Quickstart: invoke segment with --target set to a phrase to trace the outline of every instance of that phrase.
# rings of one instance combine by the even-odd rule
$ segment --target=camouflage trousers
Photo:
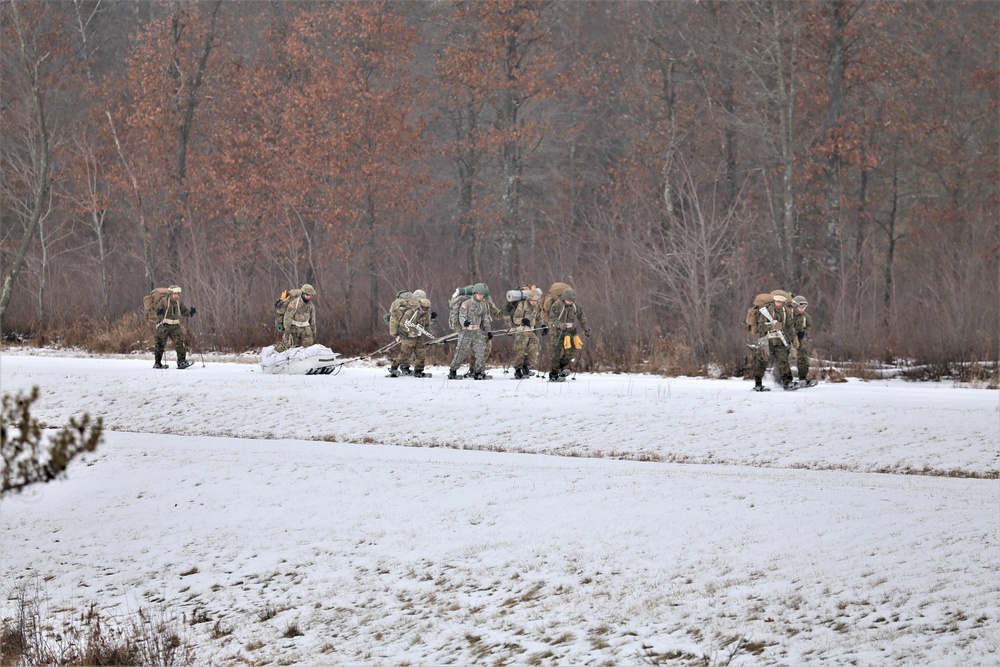
[[[186,360],[186,348],[182,330],[180,324],[160,324],[156,328],[154,356],[156,362],[161,362],[166,345],[168,339],[172,340],[177,354],[178,363]]]
[[[782,345],[770,346],[765,342],[760,343],[755,352],[753,372],[755,382],[761,382],[769,364],[769,360],[773,361],[777,368],[777,375],[779,382],[783,384],[791,382],[793,378],[789,361],[789,348]]]
[[[572,340],[576,334],[570,332],[569,334],[553,335],[550,344],[550,372],[557,373],[571,364],[578,350],[573,345]],[[566,347],[565,341],[568,336],[570,340],[569,347]]]
[[[311,327],[300,327],[292,326],[284,335],[282,339],[274,348],[275,352],[282,352],[295,346],[308,347],[314,345],[314,337]]]
[[[799,380],[805,380],[808,376],[810,368],[810,359],[811,349],[807,346],[806,341],[800,340],[799,345],[796,350],[796,364]]]
[[[474,357],[470,363],[470,371],[475,372],[485,372],[486,361],[488,357],[487,345],[488,341],[486,333],[480,330],[465,330],[460,333],[456,352],[450,366],[451,370],[456,371],[467,359],[471,353]]]
[[[402,338],[400,345],[400,349],[393,363],[394,368],[401,366],[407,365],[412,354],[415,362],[414,369],[417,373],[423,371],[426,361],[426,346],[422,337],[415,338]]]
[[[535,366],[540,349],[540,342],[537,333],[533,332],[522,332],[515,334],[515,339],[513,357],[511,365],[515,368],[520,368],[524,367],[531,368]]]

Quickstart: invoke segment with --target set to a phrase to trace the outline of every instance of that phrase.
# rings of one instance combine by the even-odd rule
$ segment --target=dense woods
[[[518,0],[395,2],[260,2],[109,0],[2,0],[0,319],[5,333],[37,334],[72,327],[107,327],[136,311],[150,288],[178,282],[199,312],[197,335],[203,347],[246,349],[274,342],[272,304],[280,290],[309,282],[316,286],[320,343],[363,347],[385,336],[381,315],[399,289],[424,288],[439,312],[456,286],[484,280],[496,295],[516,285],[573,282],[595,332],[591,359],[629,369],[666,350],[732,368],[746,356],[742,317],[755,293],[780,288],[809,297],[819,352],[839,359],[997,360],[1000,325],[1000,141],[1000,5],[994,2],[911,2],[870,0],[645,2]]]

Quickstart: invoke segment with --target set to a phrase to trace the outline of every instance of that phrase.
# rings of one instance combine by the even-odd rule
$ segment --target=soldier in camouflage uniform
[[[492,338],[491,327],[492,320],[490,304],[487,300],[488,288],[482,283],[477,283],[473,289],[473,297],[463,302],[459,309],[459,323],[463,326],[459,335],[457,349],[450,366],[448,379],[458,379],[457,370],[468,357],[470,352],[474,352],[475,363],[471,369],[473,379],[481,380],[486,379],[485,368],[487,356],[487,342]]]
[[[590,333],[583,309],[576,303],[576,296],[574,288],[567,288],[558,300],[553,303],[549,312],[548,321],[549,325],[554,331],[550,344],[550,366],[549,381],[560,382],[565,380],[564,370],[573,360],[577,350],[583,347],[578,334],[577,321],[587,337]]]
[[[316,328],[315,307],[311,300],[316,295],[316,291],[311,284],[304,284],[299,295],[289,303],[284,316],[283,325],[285,333],[282,339],[275,347],[275,352],[281,352],[295,346],[308,347],[314,344],[316,336]]]
[[[404,337],[400,335],[399,324],[404,312],[417,306],[420,298],[424,298],[427,295],[421,290],[417,290],[413,292],[406,290],[397,293],[397,297],[391,305],[388,314],[389,332],[391,336],[401,343]],[[401,374],[408,375],[411,373],[410,360],[406,359],[402,364],[400,370]]]
[[[537,332],[532,330],[539,325],[539,302],[542,296],[541,290],[537,287],[530,290],[527,298],[519,302],[510,318],[511,323],[516,332],[514,336],[514,353],[512,364],[515,369],[514,378],[519,379],[531,377],[531,368],[535,365],[540,349],[540,340]]]
[[[805,312],[808,306],[808,300],[803,295],[796,295],[793,300],[792,308],[795,333],[793,344],[796,349],[796,363],[798,374],[798,379],[803,383],[808,382],[808,377],[810,366],[811,340],[810,334],[812,325],[811,315]]]
[[[784,306],[789,297],[783,292],[777,291],[773,294],[773,305],[760,308],[757,314],[757,331],[762,332],[754,362],[755,391],[768,391],[763,387],[762,380],[768,365],[768,355],[776,364],[780,384],[785,389],[794,388],[789,360],[789,348],[794,335],[794,324],[793,317]]]
[[[502,313],[490,296],[490,292],[488,286],[484,283],[478,283],[478,285],[482,285],[485,290],[485,296],[484,301],[487,305],[490,313],[491,320],[502,320]],[[477,361],[475,347],[469,349],[468,357],[459,364],[468,363],[470,370],[468,375],[472,375],[472,369],[476,367]],[[492,338],[487,338],[485,357],[483,366],[485,369],[485,359],[488,359],[492,351]],[[461,333],[463,329],[461,318],[455,324],[452,330],[457,333]],[[467,300],[472,297],[457,296],[458,299]]]
[[[503,317],[502,311],[497,306],[490,296],[490,292],[488,286],[484,284],[486,291],[486,296],[484,300],[487,303],[491,320],[501,321]],[[485,369],[486,362],[490,357],[492,353],[492,332],[487,339],[486,344],[484,359],[482,366]],[[476,352],[474,347],[470,351],[470,355],[468,360],[470,369],[476,366]]]
[[[401,343],[400,350],[388,373],[394,378],[400,375],[400,366],[407,363],[412,356],[415,362],[413,376],[418,378],[425,377],[424,370],[426,359],[426,348],[423,334],[413,325],[418,325],[428,330],[431,320],[430,311],[431,303],[427,298],[421,298],[403,312],[399,320],[397,330]]]
[[[155,306],[156,315],[160,318],[156,326],[155,346],[154,353],[155,358],[154,369],[165,369],[170,367],[162,363],[162,358],[168,338],[172,340],[177,354],[177,368],[182,370],[194,364],[186,359],[186,348],[183,334],[180,324],[180,317],[194,317],[197,308],[185,306],[180,298],[182,290],[178,285],[170,285],[168,294],[161,297]]]

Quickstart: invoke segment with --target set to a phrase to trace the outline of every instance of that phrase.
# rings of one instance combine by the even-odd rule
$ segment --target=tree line
[[[727,2],[504,0],[249,2],[162,0],[0,0],[2,22],[0,320],[6,332],[38,332],[72,325],[102,327],[134,312],[152,287],[176,283],[199,309],[200,333],[233,350],[273,343],[271,304],[283,288],[314,284],[320,337],[327,344],[364,341],[384,332],[383,314],[398,290],[423,288],[440,311],[456,286],[484,281],[495,295],[515,286],[572,282],[595,330],[595,356],[631,367],[664,348],[683,348],[703,363],[737,363],[747,352],[740,322],[754,294],[779,288],[808,297],[821,353],[835,358],[997,359],[1000,324],[1000,228],[998,224],[1000,8],[995,2],[843,0]]]

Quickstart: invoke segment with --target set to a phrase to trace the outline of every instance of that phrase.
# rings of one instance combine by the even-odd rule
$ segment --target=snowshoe
[[[155,361],[153,368],[156,369],[169,369],[169,366],[158,361],[156,363]]]
[[[412,375],[415,378],[428,378],[432,377],[432,373],[429,373],[421,371],[414,371]]]
[[[760,384],[758,384],[753,387],[753,391],[761,392],[765,392],[770,391],[770,388],[764,386]]]
[[[513,379],[514,379],[518,380],[523,378],[524,376],[521,369],[517,368],[514,373]]]
[[[563,377],[568,377],[571,373],[571,371],[567,368],[563,368],[559,370],[559,375]]]
[[[472,374],[472,379],[477,380],[487,380],[492,379],[492,376],[488,374],[480,372],[481,373],[476,373]]]
[[[550,372],[549,377],[549,382],[565,382],[567,377],[560,373]]]
[[[794,382],[787,382],[781,384],[782,389],[786,391],[793,391],[799,388],[798,384]]]
[[[178,369],[186,369],[195,364],[191,361],[186,359],[182,361],[178,361],[177,366]]]
[[[401,375],[412,375],[413,373],[412,369],[408,366],[402,366],[398,368],[400,376]]]
[[[388,371],[387,377],[393,377],[391,378],[399,377],[400,374],[399,369],[395,368],[390,368]]]
[[[810,388],[816,386],[819,382],[815,379],[807,379],[803,380],[800,380],[797,382],[798,388]]]
[[[455,380],[464,378],[464,375],[460,378],[455,370],[451,369],[453,370],[450,370],[448,375],[448,379],[453,380]]]

